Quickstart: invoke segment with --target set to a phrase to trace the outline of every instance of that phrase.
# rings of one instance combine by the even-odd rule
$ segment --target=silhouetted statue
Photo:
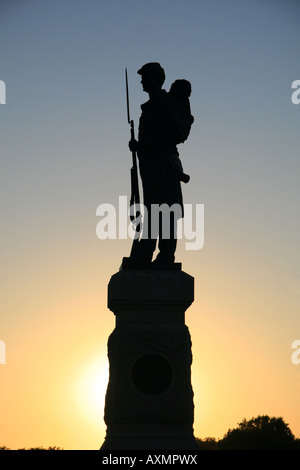
[[[169,92],[161,88],[165,80],[165,72],[158,62],[146,63],[137,73],[141,75],[141,83],[144,91],[149,94],[149,100],[141,106],[142,112],[139,123],[138,140],[131,139],[129,146],[130,150],[137,152],[143,189],[143,203],[147,210],[148,219],[144,221],[142,238],[133,247],[130,257],[133,262],[149,264],[152,260],[158,238],[159,253],[152,265],[158,268],[174,265],[177,240],[176,228],[178,219],[183,217],[183,202],[181,186],[181,181],[188,182],[190,177],[184,173],[176,146],[187,139],[194,119],[191,113],[189,99],[191,92],[191,84],[186,80],[175,80]],[[175,211],[167,211],[154,219],[151,207],[166,204],[168,208],[176,207]]]

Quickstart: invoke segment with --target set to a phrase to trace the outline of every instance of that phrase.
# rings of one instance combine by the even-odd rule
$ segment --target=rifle
[[[139,188],[138,179],[137,158],[136,151],[132,149],[132,158],[131,179],[131,186],[130,209],[130,219],[136,232],[134,240],[138,240],[142,225],[141,220],[141,216],[139,208],[140,202]],[[130,126],[131,140],[135,140],[134,121],[130,119],[129,98],[128,79],[127,72],[127,68],[125,68],[126,88],[127,114],[127,119]],[[139,222],[136,221],[139,220]]]

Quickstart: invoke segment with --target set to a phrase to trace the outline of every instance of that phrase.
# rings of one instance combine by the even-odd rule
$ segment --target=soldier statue
[[[188,182],[189,176],[184,174],[178,151],[177,145],[185,141],[189,134],[190,128],[194,119],[190,112],[189,98],[191,91],[191,84],[186,80],[175,80],[169,92],[162,89],[165,79],[165,71],[158,62],[146,63],[137,73],[141,76],[141,83],[144,91],[149,94],[149,100],[141,106],[142,112],[139,123],[138,140],[132,138],[129,143],[130,150],[137,153],[143,190],[143,203],[147,211],[148,219],[144,221],[143,234],[130,255],[132,261],[139,264],[151,265],[159,269],[167,266],[171,267],[175,260],[175,254],[177,242],[176,228],[178,219],[183,217],[183,203],[181,182]],[[164,204],[171,208],[176,206],[176,210],[168,212],[167,218],[161,212],[158,223],[153,220],[151,209],[154,205],[160,206]],[[159,252],[156,259],[152,261],[153,255],[156,248],[157,240]],[[166,233],[164,229],[164,224],[168,225]],[[162,235],[168,233],[167,237]]]

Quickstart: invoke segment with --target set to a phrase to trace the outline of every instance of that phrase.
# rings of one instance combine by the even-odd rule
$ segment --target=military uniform
[[[156,247],[157,238],[159,239],[158,243],[159,253],[156,262],[174,263],[177,240],[176,235],[177,220],[183,216],[183,202],[181,184],[179,176],[183,172],[177,148],[176,131],[176,125],[172,111],[170,94],[159,86],[150,96],[149,100],[141,106],[142,112],[139,123],[137,151],[140,172],[143,188],[143,202],[147,210],[149,225],[153,226],[156,221],[151,220],[151,205],[155,204],[159,205],[166,204],[170,207],[176,204],[175,214],[170,212],[171,216],[168,220],[160,220],[159,226],[154,228],[157,237],[153,239],[153,234],[147,226],[147,219],[143,232],[143,236],[139,243],[137,254],[143,261],[150,262]],[[160,80],[164,82],[164,71],[158,63],[145,64],[138,72],[140,75],[149,74],[160,74]],[[164,222],[168,224],[171,230],[168,239],[164,239],[162,235]]]
[[[161,204],[165,203],[171,205],[176,203],[181,205],[183,210],[183,204],[181,186],[176,174],[180,169],[180,162],[175,140],[174,139],[174,124],[168,109],[168,96],[166,90],[161,90],[159,94],[141,106],[142,112],[139,123],[138,144],[138,155],[140,172],[143,185],[144,201],[145,205],[151,204]]]

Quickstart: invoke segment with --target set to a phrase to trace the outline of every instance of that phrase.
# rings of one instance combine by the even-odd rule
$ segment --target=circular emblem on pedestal
[[[149,353],[142,356],[138,359],[135,362],[132,369],[132,380],[136,388],[141,392],[147,395],[157,395],[162,393],[168,389],[173,380],[173,371],[170,362],[162,355],[155,353]]]

